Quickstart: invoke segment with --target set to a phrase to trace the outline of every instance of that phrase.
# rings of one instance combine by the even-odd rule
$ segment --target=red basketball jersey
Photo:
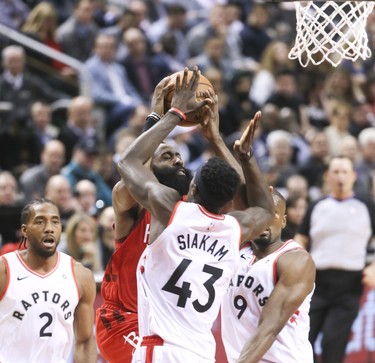
[[[101,287],[101,292],[104,302],[111,303],[121,306],[126,312],[137,312],[137,297],[136,270],[138,263],[140,257],[147,245],[149,237],[150,221],[150,212],[143,210],[138,220],[127,237],[116,242],[116,250],[113,254],[106,268]]]

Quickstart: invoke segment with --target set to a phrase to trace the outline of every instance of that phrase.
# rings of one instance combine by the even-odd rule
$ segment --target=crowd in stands
[[[151,95],[161,78],[195,64],[210,81],[219,97],[220,113],[220,130],[229,148],[256,111],[262,110],[262,122],[254,141],[254,153],[269,182],[287,197],[288,225],[283,238],[292,238],[309,204],[329,192],[324,178],[329,157],[346,154],[353,160],[358,177],[355,188],[357,194],[375,201],[375,52],[368,60],[344,61],[336,68],[326,63],[304,67],[287,57],[295,39],[295,10],[292,2],[264,2],[253,0],[126,0],[122,1],[88,0],[43,1],[35,0],[0,0],[0,23],[38,42],[73,58],[82,64],[82,69],[76,69],[0,33],[0,219],[1,253],[17,245],[19,240],[19,211],[24,204],[36,197],[48,197],[60,207],[65,231],[61,248],[96,271],[102,271],[114,248],[112,228],[113,216],[111,189],[119,179],[116,166],[119,155],[141,131],[150,109]],[[198,128],[178,128],[170,136],[170,141],[181,150],[187,166],[194,171],[211,153]],[[368,18],[367,28],[370,48],[375,49],[375,13]],[[87,81],[82,71],[89,75],[89,86],[82,84]]]

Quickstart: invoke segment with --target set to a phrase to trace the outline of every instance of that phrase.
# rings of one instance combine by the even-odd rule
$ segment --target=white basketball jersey
[[[241,264],[231,283],[228,294],[224,298],[221,315],[222,323],[222,338],[229,363],[236,362],[244,345],[256,331],[262,310],[273,290],[276,283],[276,266],[278,258],[284,253],[288,251],[301,248],[296,242],[289,240],[282,245],[279,249],[264,258],[254,262],[255,258],[250,247],[246,247],[240,251],[241,259]],[[288,321],[286,325],[279,334],[271,347],[260,362],[277,363],[285,362],[290,363],[313,363],[313,357],[312,348],[308,340],[309,326],[309,311],[312,292],[305,299],[303,303]]]
[[[71,257],[59,251],[56,266],[48,273],[43,275],[33,270],[27,266],[18,251],[2,255],[6,263],[8,281],[6,291],[0,298],[0,363],[58,363],[67,362],[71,351],[74,338],[73,331],[73,320],[74,312],[79,300],[79,292],[73,270],[73,261]]]
[[[214,361],[216,344],[211,331],[213,323],[217,317],[222,299],[228,288],[229,283],[238,266],[239,258],[239,246],[241,234],[240,227],[236,219],[227,215],[212,214],[199,205],[194,203],[179,202],[176,206],[168,226],[154,242],[147,247],[140,259],[137,272],[138,284],[139,324],[140,336],[157,335],[163,339],[166,345],[171,344],[194,352],[204,358]]]

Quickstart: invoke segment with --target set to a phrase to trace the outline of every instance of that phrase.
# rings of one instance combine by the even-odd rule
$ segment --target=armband
[[[175,107],[171,107],[173,108],[170,108],[168,112],[178,116],[179,117],[181,122],[185,121],[186,119],[186,114],[182,112],[182,111]]]

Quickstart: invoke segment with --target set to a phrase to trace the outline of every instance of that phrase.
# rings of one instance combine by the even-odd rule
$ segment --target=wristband
[[[154,112],[152,112],[146,117],[149,118],[153,118],[157,123],[161,118],[161,117],[158,113]]]
[[[253,156],[253,149],[250,145],[250,149],[249,152],[245,153],[242,153],[238,156],[240,161],[247,161],[251,160],[251,159]]]
[[[157,119],[156,121],[155,118],[150,115],[148,117],[147,115],[146,121],[141,132],[141,133],[145,132],[155,125],[157,123]]]
[[[186,120],[186,114],[182,112],[182,111],[175,107],[171,107],[173,108],[170,108],[168,112],[178,116],[179,117],[181,122]]]

